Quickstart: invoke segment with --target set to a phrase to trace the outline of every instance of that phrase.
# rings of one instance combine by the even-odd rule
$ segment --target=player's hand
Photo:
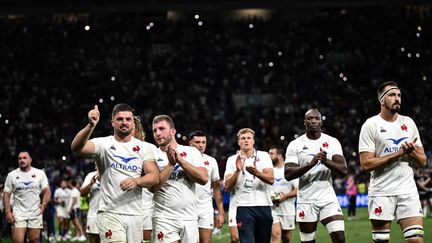
[[[46,207],[46,204],[41,203],[39,206],[39,208],[42,215]]]
[[[166,151],[168,159],[170,164],[174,166],[177,162],[178,160],[178,155],[177,151],[173,148],[172,149],[171,145],[168,145],[167,147],[167,151]]]
[[[222,227],[224,223],[224,213],[220,213],[220,211],[218,215],[215,215],[214,220],[214,226],[219,229],[222,228]]]
[[[120,186],[123,191],[129,191],[135,189],[137,187],[137,183],[135,179],[136,178],[127,178],[125,179],[120,182]]]
[[[406,142],[402,143],[401,149],[402,147],[401,151],[402,149],[402,155],[406,154],[410,154],[413,151],[419,146],[417,145],[416,144],[417,138],[413,138],[415,139],[411,142],[404,141]]]
[[[237,171],[239,171],[243,170],[244,162],[244,161],[239,154],[236,159],[236,167]]]
[[[99,179],[99,175],[97,172],[92,178],[92,184],[97,183],[95,182]]]
[[[7,214],[6,212],[6,216],[5,214],[8,223],[10,224],[14,224],[15,222],[15,218],[13,213],[12,212],[8,212]]]
[[[60,203],[63,208],[65,205],[65,201],[61,201]]]
[[[246,171],[247,171],[251,174],[255,176],[259,172],[257,168],[256,170],[256,167],[252,166],[246,166],[245,169],[246,167]]]
[[[100,117],[100,113],[98,109],[98,107],[96,104],[93,109],[88,112],[88,121],[90,125],[90,126],[94,127],[96,126],[98,122]]]
[[[321,151],[316,154],[313,158],[311,162],[314,165],[319,164],[317,163],[321,162],[325,163],[327,157],[327,153],[321,149],[320,149]]]

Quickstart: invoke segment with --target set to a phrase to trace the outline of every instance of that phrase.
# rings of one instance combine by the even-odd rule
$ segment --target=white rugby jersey
[[[80,208],[80,204],[81,198],[80,191],[76,188],[75,187],[71,189],[69,200],[68,207],[68,209],[78,209]],[[77,199],[74,204],[73,202],[73,198],[75,198]]]
[[[95,180],[97,181],[92,185],[90,192],[90,198],[89,207],[87,215],[87,217],[96,217],[97,215],[99,199],[100,199],[100,189],[101,185],[99,180]],[[84,187],[90,184],[92,180],[97,173],[98,172],[94,171],[89,173],[88,173],[83,182],[82,187]]]
[[[332,184],[332,172],[324,164],[319,163],[299,178],[298,187],[299,188],[297,200],[298,203],[312,203],[319,202],[338,201]],[[314,140],[310,139],[304,134],[289,143],[286,153],[285,163],[294,163],[301,166],[310,162],[316,154],[320,152],[321,149],[327,152],[327,159],[331,160],[334,155],[339,155],[343,156],[341,145],[337,139],[322,132],[320,138]]]
[[[176,164],[166,183],[162,185],[161,189],[154,194],[154,217],[187,220],[197,220],[196,200],[197,202],[195,187],[195,183],[188,179],[186,174],[180,165]],[[182,158],[191,164],[198,167],[204,167],[204,162],[201,153],[194,147],[178,145],[177,150]],[[156,162],[161,172],[168,164],[167,154],[159,149],[157,151]]]
[[[142,188],[143,192],[142,190],[142,209],[147,210],[153,210],[154,204],[153,197],[153,193],[151,192],[146,188]]]
[[[257,177],[251,174],[246,170],[246,166],[255,166],[257,170],[262,171],[267,168],[273,169],[273,167],[270,156],[267,152],[254,150],[254,154],[249,158],[245,159],[244,166],[239,176],[236,184],[234,188],[236,192],[236,196],[237,206],[271,206],[272,204],[269,191],[268,189],[270,185],[262,181]],[[228,158],[226,165],[225,177],[230,174],[234,174],[237,170],[236,161],[238,154],[234,154]],[[248,181],[252,181],[252,185],[250,188],[248,185]]]
[[[206,167],[208,174],[208,178],[209,178],[208,182],[204,185],[197,184],[196,186],[197,204],[198,211],[205,210],[213,210],[212,199],[212,190],[211,186],[212,182],[219,181],[220,179],[218,165],[216,159],[206,154],[203,154],[204,162],[204,166]]]
[[[63,207],[61,204],[57,204],[55,207],[66,211],[69,201],[70,194],[71,190],[67,187],[63,188],[60,187],[56,189],[54,193],[54,198],[57,198],[60,203],[64,202]]]
[[[399,115],[396,121],[392,122],[385,121],[379,114],[366,120],[361,129],[359,140],[359,152],[373,152],[377,158],[391,154],[400,150],[402,145],[406,141],[411,142],[417,137],[416,145],[422,146],[419,133],[416,125],[410,117]],[[369,189],[369,195],[380,195],[387,196],[411,193],[417,191],[413,175],[413,170],[409,165],[410,162],[414,162],[412,158],[405,156],[397,159],[397,161],[389,164],[387,166],[371,171],[371,175]]]
[[[112,136],[106,137],[95,138],[90,140],[95,144],[95,154],[100,175],[101,191],[98,211],[105,211],[118,214],[137,215],[143,215],[142,204],[142,188],[138,187],[129,191],[123,191],[120,187],[120,182],[127,178],[137,178],[141,176],[143,171],[143,161],[154,161],[154,154],[150,144],[132,137],[130,142],[119,142]]]
[[[287,181],[284,176],[284,167],[279,168],[275,167],[274,168],[274,173],[275,181],[273,185],[269,188],[270,192],[270,196],[279,193],[284,193],[284,194],[288,193],[297,188],[298,188],[298,179],[293,180],[291,181]],[[295,196],[284,201],[278,205],[273,204],[272,208],[276,213],[278,215],[294,216],[295,214],[295,208],[294,204],[295,200]]]
[[[38,217],[41,213],[39,207],[41,203],[40,194],[42,190],[49,187],[48,179],[44,171],[33,167],[29,171],[25,172],[18,168],[12,171],[7,175],[4,187],[4,192],[12,193],[14,203],[13,206],[13,212],[17,220],[23,220],[32,219]]]

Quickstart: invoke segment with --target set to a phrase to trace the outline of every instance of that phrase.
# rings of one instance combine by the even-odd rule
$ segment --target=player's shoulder
[[[405,115],[400,115],[399,113],[398,118],[401,123],[410,123],[415,124],[414,120],[410,117]]]
[[[300,144],[305,143],[303,142],[307,141],[307,139],[306,134],[303,134],[299,136],[293,140],[289,143],[288,147],[298,146]]]
[[[113,135],[108,135],[110,136],[98,137],[93,138],[89,141],[100,143],[105,143],[110,142],[114,140],[115,140]]]
[[[210,162],[216,162],[216,159],[213,157],[207,154],[203,154],[205,160],[209,161]]]
[[[363,127],[368,126],[372,126],[378,124],[381,120],[382,122],[382,119],[379,114],[377,114],[367,119],[366,120],[363,125]]]
[[[18,173],[19,173],[19,170],[21,169],[17,168],[13,170],[8,173],[7,177],[12,177]]]
[[[230,155],[227,160],[227,163],[231,162],[229,161],[234,161],[235,162],[238,156],[238,153],[232,155]]]
[[[327,140],[333,142],[339,142],[339,140],[337,138],[325,133],[322,133],[321,136],[323,136],[324,140]]]
[[[265,157],[269,157],[269,153],[267,151],[257,150],[256,151],[256,155],[260,158]]]

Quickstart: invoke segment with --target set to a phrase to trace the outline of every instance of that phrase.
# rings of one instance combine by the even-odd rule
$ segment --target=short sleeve
[[[360,132],[359,141],[359,152],[375,152],[374,130],[374,126],[370,120],[367,120],[363,125]]]
[[[287,147],[286,152],[285,159],[285,163],[293,163],[297,164],[299,163],[298,160],[296,145],[295,146],[296,142],[295,141],[291,141]]]

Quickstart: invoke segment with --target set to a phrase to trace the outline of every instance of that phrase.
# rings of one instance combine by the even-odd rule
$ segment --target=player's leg
[[[237,225],[240,242],[254,242],[254,234],[255,220],[252,212],[251,207],[237,207],[237,216],[236,214]]]
[[[27,229],[26,227],[22,227],[19,225],[16,224],[19,222],[16,222],[12,227],[12,241],[15,243],[24,243],[25,237],[25,236]]]
[[[330,201],[321,206],[320,213],[320,221],[326,228],[331,237],[333,243],[345,243],[344,229],[345,231],[344,217],[342,211],[338,202],[336,201]]]
[[[236,216],[236,212],[237,210],[235,206],[232,206],[231,202],[230,204],[228,214],[228,224],[230,235],[230,242],[233,243],[238,243],[239,241],[239,236],[238,232]]]
[[[345,242],[344,229],[344,220],[343,215],[334,215],[321,220],[321,222],[327,229],[327,230],[331,237],[333,243],[343,243]]]
[[[274,243],[280,243],[282,231],[280,220],[280,219],[275,210],[273,208],[272,211],[273,223],[272,227],[271,242]]]
[[[400,195],[397,198],[396,219],[397,219],[403,232],[404,237],[406,242],[413,243],[423,243],[424,232],[423,229],[423,221],[422,206],[420,202],[419,195],[416,193],[412,193],[414,194]]]
[[[316,237],[316,231],[319,212],[318,207],[312,204],[307,204],[299,203],[298,202],[296,211],[297,213],[296,217],[298,224],[299,222],[300,235],[300,239],[302,243],[315,243]]]
[[[233,243],[237,243],[239,242],[239,238],[237,226],[231,226],[229,227],[230,237],[230,242]]]
[[[255,242],[268,242],[271,240],[272,230],[273,219],[270,206],[258,206],[254,207],[251,207],[253,211],[253,216],[255,219],[254,228]]]
[[[390,230],[391,222],[395,217],[394,213],[396,210],[396,196],[369,196],[368,209],[369,219],[371,220],[372,228],[372,238],[373,242],[381,243],[385,243],[389,242],[390,238]]]
[[[285,243],[291,243],[292,239],[292,232],[294,231],[295,227],[295,216],[287,216],[283,215],[285,216],[280,217],[279,216],[280,220],[282,232],[282,242]]]
[[[272,227],[271,242],[274,243],[280,243],[281,239],[282,232],[280,222],[278,221],[273,223]]]
[[[208,207],[201,209],[199,209],[198,221],[199,235],[199,242],[202,243],[210,243],[212,238],[212,233],[214,226],[214,211],[212,206],[211,203]]]
[[[32,243],[39,243],[41,229],[28,228],[27,233],[28,239],[29,241],[27,242]]]

